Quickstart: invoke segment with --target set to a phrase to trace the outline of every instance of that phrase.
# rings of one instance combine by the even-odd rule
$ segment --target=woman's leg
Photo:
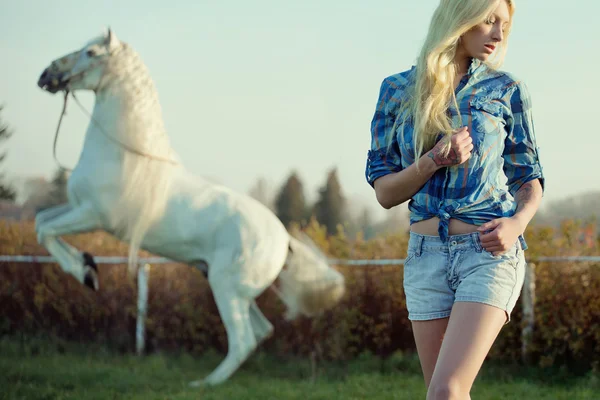
[[[404,289],[415,342],[426,386],[429,386],[448,321],[455,298],[453,290],[449,286],[447,278],[448,274],[449,258],[448,246],[436,236],[423,235],[411,232],[407,250],[408,258],[404,266]]]
[[[443,318],[427,321],[412,321],[412,327],[418,354],[425,382],[427,388],[429,386],[438,357],[444,336],[448,323],[448,318]]]
[[[470,399],[469,392],[488,352],[507,319],[506,311],[482,303],[456,302],[451,313],[447,328],[428,390],[427,399],[462,400]]]

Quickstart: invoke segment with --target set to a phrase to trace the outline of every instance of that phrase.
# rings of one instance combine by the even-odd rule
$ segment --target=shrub
[[[28,264],[4,263],[0,268],[0,334],[47,333],[79,342],[101,342],[127,352],[135,349],[135,335],[137,292],[136,283],[127,279],[126,265],[99,265],[101,291],[95,293],[79,284],[55,264]],[[346,276],[348,286],[345,298],[339,306],[319,317],[288,322],[282,318],[283,305],[272,291],[267,290],[256,301],[275,328],[275,335],[263,345],[266,350],[281,355],[303,355],[343,361],[367,352],[384,358],[397,351],[414,351],[414,342],[406,311],[402,281],[402,266],[341,266],[336,267]],[[600,263],[538,262],[539,256],[599,255],[594,225],[568,221],[559,229],[532,226],[525,234],[530,248],[526,254],[536,266],[536,326],[533,338],[532,359],[540,366],[565,366],[587,370],[600,363]],[[174,263],[151,266],[149,278],[148,317],[146,323],[148,351],[183,351],[200,354],[209,349],[226,352],[226,335],[206,279],[197,269]],[[390,234],[365,241],[360,235],[349,239],[341,228],[336,235],[327,236],[323,227],[313,219],[304,230],[330,258],[374,259],[405,258],[408,236],[404,233]],[[32,223],[0,222],[0,255],[47,255],[46,250],[37,244]],[[509,325],[504,328],[488,357],[513,363],[520,361],[522,317],[521,303],[517,303]],[[79,249],[97,255],[126,256],[128,246],[101,232],[64,237],[64,239]]]

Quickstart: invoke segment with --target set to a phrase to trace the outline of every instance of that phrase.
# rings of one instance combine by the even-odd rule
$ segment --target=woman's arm
[[[454,132],[450,139],[451,143],[451,148],[448,156],[445,157],[440,153],[447,140],[442,140],[436,144],[433,149],[423,155],[420,159],[418,171],[415,163],[400,171],[383,176],[375,180],[374,185],[377,199],[381,206],[388,209],[403,203],[410,199],[435,173],[438,169],[449,166],[460,164],[464,162],[471,156],[471,152],[473,148],[472,140],[466,127],[462,127]]]
[[[516,212],[512,218],[519,222],[520,228],[521,226],[520,233],[522,234],[536,213],[540,205],[542,197],[543,191],[539,178],[522,184],[521,188],[516,192],[515,199],[517,205]]]
[[[503,253],[514,244],[519,235],[523,234],[539,207],[542,197],[545,184],[545,179],[539,159],[537,142],[534,130],[531,99],[526,86],[523,82],[518,82],[511,97],[511,104],[512,115],[507,124],[508,130],[503,154],[504,162],[504,170],[507,177],[508,188],[516,203],[516,211],[512,217],[495,219],[480,226],[482,247],[496,255]]]
[[[433,175],[439,169],[433,160],[427,153],[420,158],[420,171],[418,171],[415,162],[407,168],[395,173],[389,174],[381,177],[374,181],[374,186],[377,200],[383,208],[388,209],[403,203],[410,199]]]

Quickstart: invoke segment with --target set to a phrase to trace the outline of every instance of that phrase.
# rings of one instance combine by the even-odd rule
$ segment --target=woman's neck
[[[465,75],[468,71],[469,67],[471,63],[471,58],[467,55],[460,51],[457,51],[457,53],[454,59],[455,63],[457,66],[457,75],[461,75],[459,76]]]

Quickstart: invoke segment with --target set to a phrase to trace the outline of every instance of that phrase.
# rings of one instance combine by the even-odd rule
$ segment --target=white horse
[[[199,268],[207,277],[227,333],[228,353],[220,365],[203,380],[192,382],[193,385],[222,383],[232,375],[262,341],[272,335],[273,327],[256,305],[255,298],[271,286],[287,306],[287,318],[292,319],[301,314],[311,317],[336,305],[345,292],[344,276],[327,264],[327,259],[305,235],[290,234],[270,210],[254,199],[190,174],[180,163],[171,147],[164,127],[157,93],[147,69],[137,53],[109,29],[104,34],[88,42],[84,47],[52,62],[38,80],[39,87],[51,93],[65,91],[65,102],[69,93],[76,90],[92,90],[95,94],[95,104],[80,157],[68,180],[68,203],[40,212],[36,217],[37,240],[53,255],[63,270],[93,289],[99,290],[97,268],[91,255],[74,248],[61,239],[61,235],[103,230],[129,243],[129,277],[135,273],[139,249]]]

